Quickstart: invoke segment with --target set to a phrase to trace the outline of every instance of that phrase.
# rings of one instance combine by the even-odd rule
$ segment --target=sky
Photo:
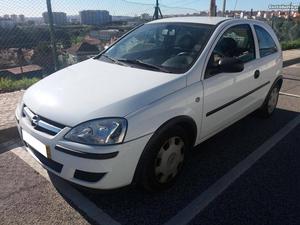
[[[110,15],[118,15],[133,16],[145,13],[153,14],[154,8],[155,0],[52,0],[52,5],[53,11],[60,11],[65,12],[69,15],[77,15],[80,10],[87,9],[104,9],[110,11]],[[7,14],[23,14],[28,17],[41,17],[42,12],[46,11],[46,0],[0,0],[0,16]],[[209,9],[209,0],[159,0],[161,10],[163,14],[168,14],[191,13],[207,10]],[[291,2],[296,5],[300,4],[299,0],[295,1],[291,0],[227,0],[227,10],[249,10],[252,8],[255,10],[268,10],[268,5],[273,4],[288,4]],[[216,0],[217,6],[220,11],[222,8],[223,0]]]

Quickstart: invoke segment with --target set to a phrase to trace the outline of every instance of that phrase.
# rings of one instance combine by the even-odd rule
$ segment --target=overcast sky
[[[155,0],[81,0],[52,0],[52,5],[53,11],[61,11],[65,12],[69,15],[74,15],[78,14],[78,11],[85,9],[106,9],[113,15],[125,15],[130,16],[139,15],[143,13],[148,13],[152,14]],[[9,14],[23,14],[28,17],[31,16],[41,16],[42,12],[46,11],[46,0],[0,0],[0,15]],[[191,13],[199,11],[208,10],[209,8],[209,0],[159,0],[163,14],[184,13]],[[227,0],[227,9],[230,10],[236,9],[249,10],[252,8],[255,10],[267,10],[269,4],[288,4],[292,1],[278,0]],[[218,9],[222,8],[223,0],[216,0]],[[291,2],[299,5],[299,0]]]

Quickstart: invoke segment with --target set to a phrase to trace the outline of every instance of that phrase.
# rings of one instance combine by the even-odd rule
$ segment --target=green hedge
[[[298,39],[291,41],[281,42],[282,47],[282,51],[283,50],[295,49],[300,48],[300,39]]]
[[[7,92],[9,92],[19,90],[26,89],[33,84],[40,80],[39,78],[23,78],[18,80],[7,78],[0,78],[0,93]]]

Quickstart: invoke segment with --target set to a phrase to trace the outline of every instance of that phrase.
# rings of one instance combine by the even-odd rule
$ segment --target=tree
[[[63,46],[65,48],[70,48],[72,44],[71,41],[71,39],[69,33],[63,30],[63,29],[59,29],[55,31],[55,36],[58,42],[60,42]]]
[[[38,44],[38,45],[34,50],[34,54],[32,57],[32,62],[40,66],[49,74],[53,72],[54,72],[54,64],[51,47],[50,47],[49,43],[45,42],[42,42]]]

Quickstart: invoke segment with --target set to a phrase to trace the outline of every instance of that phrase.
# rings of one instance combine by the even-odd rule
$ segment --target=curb
[[[296,58],[288,60],[283,61],[283,68],[286,67],[290,66],[294,64],[300,63],[300,57],[298,58]]]

